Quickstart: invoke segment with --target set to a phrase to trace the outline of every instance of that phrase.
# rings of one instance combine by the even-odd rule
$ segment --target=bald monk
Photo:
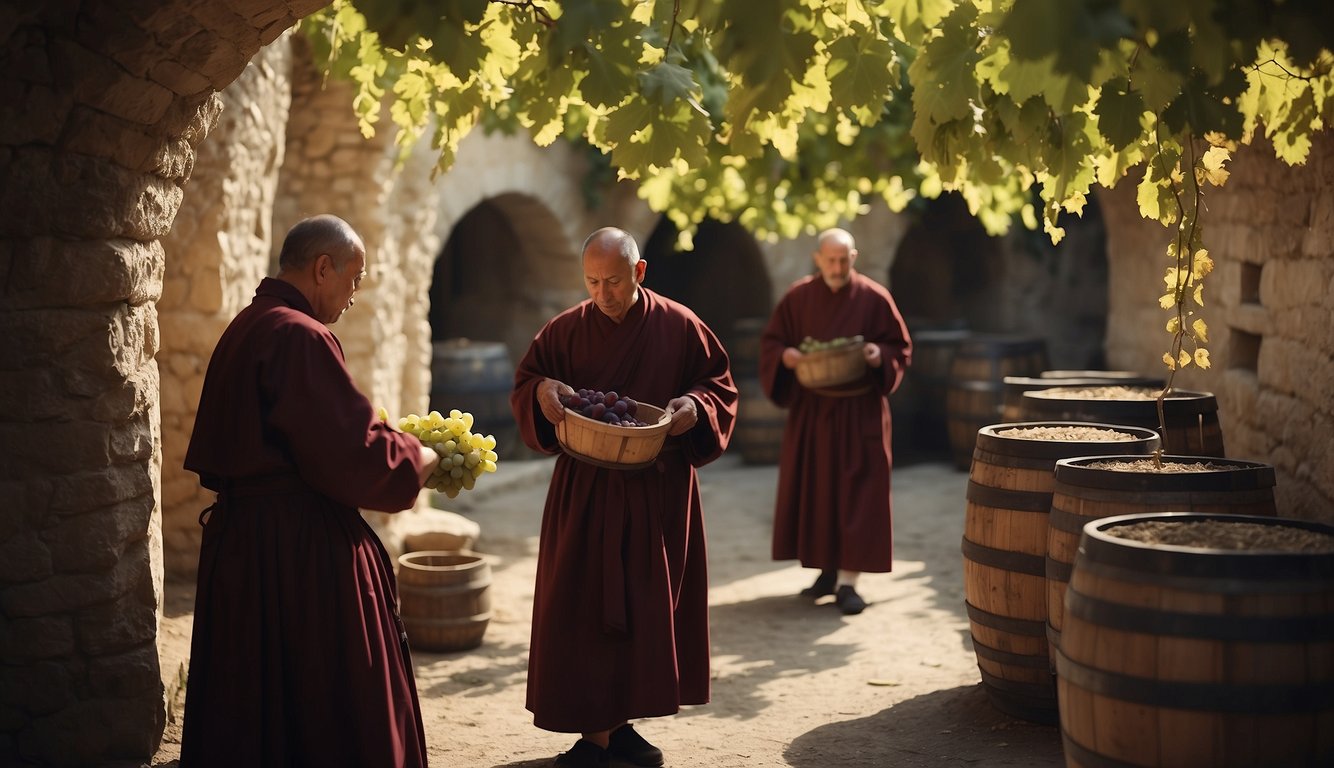
[[[349,375],[339,341],[329,329],[352,304],[366,265],[363,241],[345,221],[333,216],[316,216],[294,225],[282,246],[279,276],[262,280],[250,305],[239,313],[220,338],[208,368],[185,464],[218,499],[204,514],[180,763],[185,768],[277,765],[414,767],[427,765],[424,734],[406,638],[396,610],[395,580],[387,553],[357,508],[394,512],[411,506],[438,458],[413,437],[385,427]]]
[[[630,720],[675,714],[682,705],[709,701],[709,642],[705,537],[696,468],[716,459],[727,447],[736,414],[737,394],[726,353],[713,332],[688,309],[641,286],[647,266],[630,234],[606,227],[593,233],[584,244],[582,266],[589,299],[553,318],[539,332],[517,368],[511,404],[526,445],[547,454],[560,452],[554,426],[566,417],[558,397],[581,387],[611,392],[665,408],[671,419],[664,449],[652,467],[634,470],[602,468],[567,454],[557,458],[542,517],[526,702],[538,728],[581,735],[572,748],[556,757],[556,766],[605,766],[611,756],[639,766],[661,766],[664,754],[633,729]]]
[[[761,336],[760,373],[763,390],[777,404],[789,409],[781,451],[772,550],[774,560],[798,559],[804,567],[821,569],[816,581],[801,594],[816,599],[831,595],[842,614],[855,616],[867,607],[855,586],[860,572],[889,572],[892,566],[890,471],[892,466],[890,413],[886,398],[899,384],[911,358],[911,344],[905,324],[888,290],[854,270],[857,251],[852,235],[841,228],[821,232],[813,259],[818,273],[795,282],[780,301]],[[866,373],[860,380],[828,390],[808,390],[796,380],[795,369],[803,354],[797,347],[807,337],[826,340],[863,335]]]

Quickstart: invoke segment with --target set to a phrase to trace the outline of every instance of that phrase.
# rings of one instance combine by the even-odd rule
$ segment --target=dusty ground
[[[1058,729],[1013,719],[991,707],[980,684],[963,607],[962,561],[959,550],[967,475],[942,462],[901,466],[894,471],[895,561],[893,574],[865,574],[858,589],[872,605],[861,616],[843,617],[832,604],[814,605],[796,595],[815,575],[792,562],[771,562],[768,540],[777,469],[747,466],[731,455],[701,470],[709,550],[714,677],[712,702],[670,717],[639,722],[637,729],[665,751],[668,766],[747,767],[1063,766]],[[479,522],[483,533],[477,549],[493,556],[493,619],[480,649],[454,654],[413,654],[432,765],[501,768],[537,768],[571,745],[574,737],[537,730],[523,704],[539,518],[551,461],[504,463],[488,493],[482,488],[448,507]],[[169,669],[188,652],[190,588],[169,584],[163,651]],[[153,765],[174,765],[179,752],[179,709]]]

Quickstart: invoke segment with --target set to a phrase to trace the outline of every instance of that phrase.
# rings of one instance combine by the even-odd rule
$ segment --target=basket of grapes
[[[857,381],[864,375],[866,364],[863,356],[864,338],[859,335],[851,337],[843,337],[822,341],[806,337],[797,348],[804,354],[795,367],[796,378],[805,387],[811,389],[833,387]]]
[[[575,457],[601,467],[620,469],[636,469],[651,466],[663,446],[670,423],[663,409],[609,392],[581,389],[569,395],[560,396],[565,409],[565,417],[555,428],[557,438],[564,451]]]

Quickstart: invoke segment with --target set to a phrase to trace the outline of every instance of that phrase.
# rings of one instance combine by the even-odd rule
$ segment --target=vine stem
[[[536,0],[489,0],[499,4],[512,6],[521,9],[527,9],[531,10],[535,21],[550,29],[556,27],[556,22],[545,8],[537,3]]]

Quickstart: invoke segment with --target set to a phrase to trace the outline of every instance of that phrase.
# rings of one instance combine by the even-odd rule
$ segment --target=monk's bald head
[[[850,233],[840,228],[829,228],[820,233],[817,240],[817,248],[813,255],[813,259],[822,279],[831,290],[839,291],[852,280],[853,266],[857,256],[855,241]]]
[[[332,258],[335,268],[341,271],[353,257],[365,254],[364,244],[361,238],[347,222],[337,216],[325,214],[304,219],[290,229],[284,241],[279,257],[279,266],[282,271],[288,272],[300,270],[308,266],[321,254],[327,254]]]
[[[856,246],[853,236],[846,230],[839,228],[829,228],[819,233],[817,240],[817,248],[823,249],[827,245],[840,247],[849,251],[854,251]]]
[[[605,227],[592,232],[584,242],[582,252],[584,256],[619,257],[632,267],[640,260],[641,256],[634,238],[623,230],[613,227]]]

